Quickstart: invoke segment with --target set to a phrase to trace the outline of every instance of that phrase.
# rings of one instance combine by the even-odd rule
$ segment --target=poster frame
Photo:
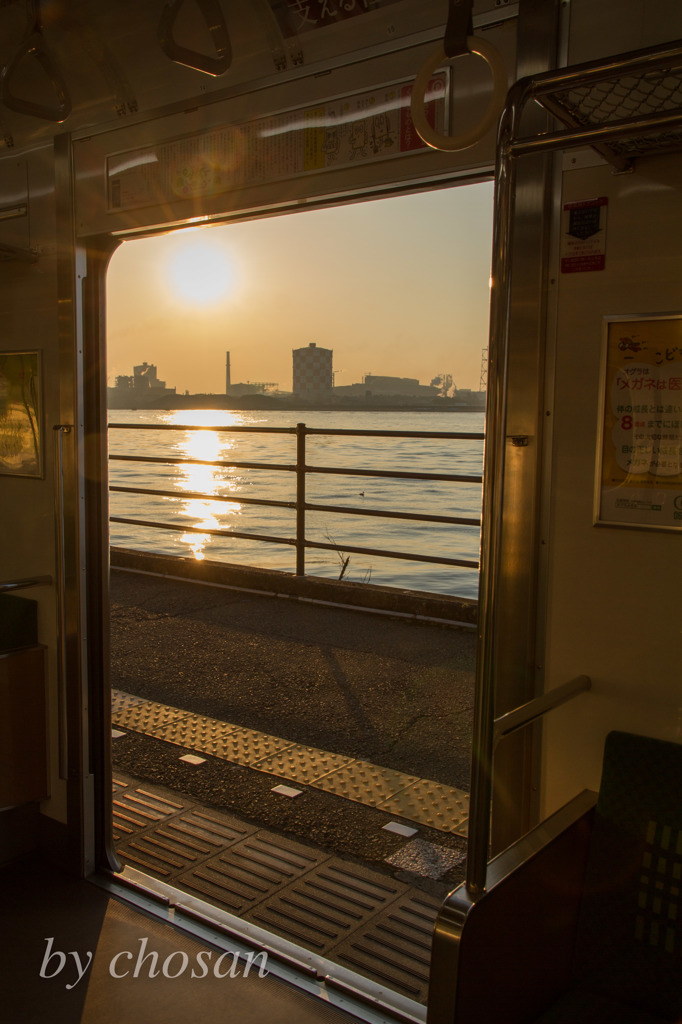
[[[612,444],[607,435],[607,419],[609,398],[608,389],[610,384],[609,367],[609,344],[612,327],[616,323],[621,330],[630,327],[635,330],[638,323],[655,321],[676,323],[678,327],[677,334],[682,324],[682,311],[631,314],[606,315],[602,319],[601,361],[600,365],[596,471],[595,472],[593,525],[660,532],[677,533],[682,532],[682,501],[680,501],[679,518],[675,523],[618,520],[604,515],[602,507],[605,487],[603,478],[606,449],[611,450]],[[655,489],[649,483],[648,488],[649,492]],[[647,485],[640,485],[643,491]],[[679,363],[682,369],[682,357]],[[682,493],[682,482],[679,491]],[[661,490],[669,489],[664,486]]]
[[[43,479],[44,475],[44,426],[42,356],[40,349],[4,351],[0,352],[0,372],[7,359],[15,358],[22,367],[31,374],[31,382],[27,394],[22,392],[23,403],[26,409],[27,425],[19,428],[21,433],[19,440],[22,451],[33,447],[34,455],[32,463],[22,459],[15,467],[10,463],[16,442],[12,443],[6,425],[4,430],[0,417],[0,476]],[[8,390],[10,385],[5,384]]]

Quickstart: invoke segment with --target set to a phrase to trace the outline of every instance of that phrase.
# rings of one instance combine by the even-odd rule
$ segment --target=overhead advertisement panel
[[[409,112],[412,82],[406,81],[310,106],[177,138],[152,146],[111,155],[107,158],[108,212],[116,212],[187,199],[215,196],[236,189],[396,157],[427,148],[415,131]],[[447,132],[446,103],[448,72],[434,74],[427,91],[426,115],[437,131]]]
[[[602,380],[602,439],[597,485],[596,521],[624,525],[682,530],[682,315],[607,318]]]
[[[282,32],[288,38],[301,33],[328,27],[391,5],[400,0],[268,0]]]

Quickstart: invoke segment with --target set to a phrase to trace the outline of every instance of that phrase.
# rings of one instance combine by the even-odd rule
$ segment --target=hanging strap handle
[[[182,46],[176,42],[173,33],[175,22],[186,0],[170,0],[164,7],[159,25],[159,42],[162,49],[170,59],[177,63],[216,77],[222,75],[230,68],[232,61],[232,50],[229,32],[219,3],[215,0],[196,0],[197,5],[203,16],[217,55],[212,57]]]
[[[29,8],[30,22],[27,32],[15,56],[2,72],[0,84],[0,96],[5,106],[16,112],[27,114],[45,120],[61,123],[69,116],[72,108],[67,86],[57,66],[47,49],[42,33],[39,4],[39,0],[33,0]],[[24,60],[31,57],[35,58],[47,76],[58,102],[54,108],[17,96],[13,91],[12,86],[18,69]]]
[[[488,41],[473,35],[473,22],[472,18],[473,0],[450,0],[449,13],[443,42],[428,58],[416,78],[411,94],[411,114],[415,129],[422,140],[431,148],[448,152],[455,152],[469,148],[478,143],[495,123],[503,106],[507,90],[507,75],[502,58],[496,47]],[[467,54],[475,54],[483,58],[489,66],[493,80],[493,91],[484,115],[474,128],[458,135],[443,135],[437,132],[427,120],[425,109],[428,86],[434,71],[447,60]]]

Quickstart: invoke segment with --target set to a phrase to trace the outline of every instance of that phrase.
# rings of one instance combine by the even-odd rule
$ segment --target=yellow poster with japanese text
[[[616,523],[672,529],[682,528],[682,316],[661,316],[648,318],[613,318],[606,321],[605,355],[602,390],[603,412],[597,518],[599,522]]]

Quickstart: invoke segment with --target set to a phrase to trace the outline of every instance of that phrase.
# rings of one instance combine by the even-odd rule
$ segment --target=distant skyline
[[[416,378],[427,385],[437,375],[450,372],[458,388],[479,388],[482,350],[487,346],[492,228],[492,183],[483,183],[320,210],[311,210],[208,228],[191,229],[123,243],[112,258],[107,279],[108,383],[143,362],[156,364],[159,377],[180,393],[225,393],[225,351],[231,351],[231,382],[275,381],[282,391],[292,390],[292,350],[312,343],[334,350],[335,384],[356,383],[367,373]]]

